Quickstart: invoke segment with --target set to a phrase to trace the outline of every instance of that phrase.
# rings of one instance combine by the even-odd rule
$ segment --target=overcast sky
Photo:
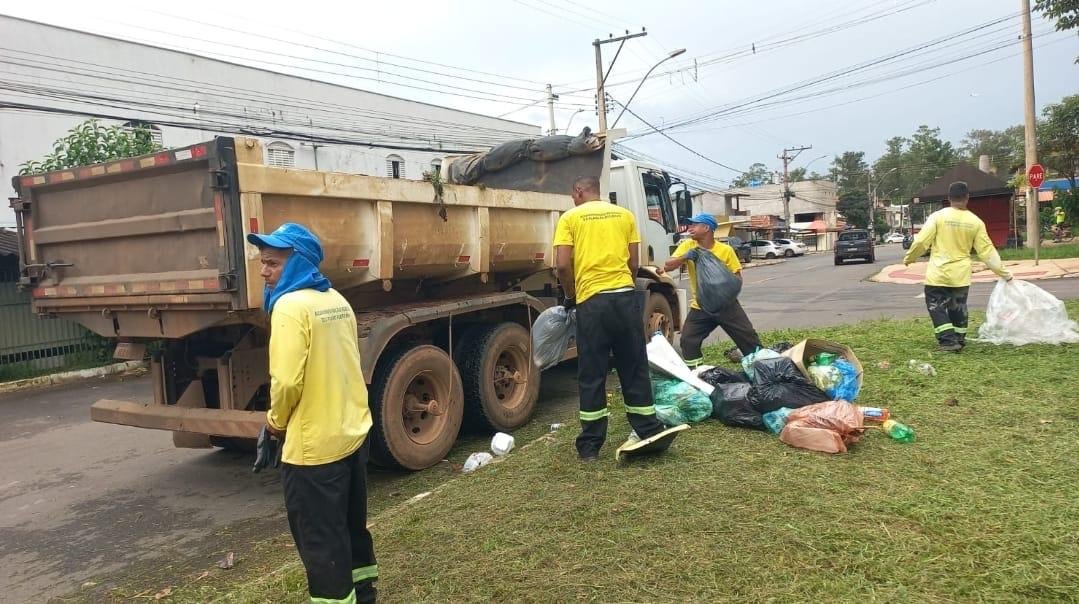
[[[882,152],[887,137],[911,134],[921,123],[941,127],[944,137],[956,143],[973,128],[1002,129],[1023,120],[1019,3],[1014,0],[834,0],[684,1],[462,0],[458,2],[406,0],[387,2],[232,2],[189,0],[175,3],[93,2],[6,3],[0,13],[166,46],[408,98],[514,119],[547,127],[546,82],[560,94],[555,113],[556,128],[596,126],[591,93],[596,80],[592,39],[647,28],[648,36],[627,41],[611,73],[609,93],[619,102],[626,102],[646,70],[672,51],[684,47],[687,52],[662,64],[629,106],[632,111],[659,129],[695,118],[666,132],[689,149],[677,146],[628,113],[618,125],[636,137],[624,143],[636,150],[717,181],[726,181],[738,174],[713,162],[743,170],[757,160],[777,170],[782,148],[813,145],[792,165],[825,172],[831,156],[846,150],[865,150],[871,161]],[[1034,20],[1036,97],[1039,108],[1079,91],[1079,38],[1074,31],[1062,34],[1036,14]],[[610,62],[618,45],[603,45],[604,61]]]

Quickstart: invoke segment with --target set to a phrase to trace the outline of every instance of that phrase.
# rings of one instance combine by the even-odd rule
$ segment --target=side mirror
[[[693,212],[692,205],[692,199],[689,190],[686,188],[675,192],[676,215],[679,222],[692,216]]]

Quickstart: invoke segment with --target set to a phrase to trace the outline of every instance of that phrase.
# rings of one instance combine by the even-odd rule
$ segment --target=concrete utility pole
[[[1035,104],[1031,21],[1031,8],[1029,0],[1021,0],[1022,24],[1022,33],[1024,77],[1025,141],[1025,160],[1027,172],[1037,161],[1037,154]],[[1028,184],[1026,190],[1026,216],[1028,245],[1033,246],[1036,266],[1039,260],[1040,236],[1040,222],[1036,190]]]
[[[627,30],[626,35],[618,37],[609,36],[606,40],[595,39],[592,43],[594,47],[596,66],[596,98],[599,133],[604,134],[607,130],[605,82],[626,40],[647,35],[643,27],[641,32],[630,35]],[[619,42],[619,47],[605,74],[603,67],[602,53],[601,46],[612,42]]]
[[[551,84],[547,84],[546,87],[549,118],[549,124],[548,135],[553,135],[557,134],[557,131],[555,123],[554,102],[559,99],[559,95],[553,93]]]
[[[790,211],[790,199],[792,195],[789,184],[789,164],[802,152],[806,150],[812,149],[812,146],[803,146],[796,148],[785,148],[780,156],[776,156],[783,161],[783,182],[784,188],[783,192],[784,202],[784,218],[788,237],[790,234],[790,226],[791,222]],[[795,155],[789,155],[792,151]]]

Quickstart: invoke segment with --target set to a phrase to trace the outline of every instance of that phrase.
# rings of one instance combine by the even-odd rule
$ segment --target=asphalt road
[[[242,549],[239,526],[259,520],[255,535],[286,532],[279,480],[275,471],[254,475],[250,471],[251,456],[226,451],[173,449],[170,434],[90,422],[88,406],[100,398],[148,401],[151,397],[147,377],[127,380],[97,380],[72,386],[0,397],[0,595],[0,600],[22,602],[70,593],[89,578],[125,571],[135,565],[165,566],[161,552]],[[741,300],[755,325],[762,330],[787,326],[830,325],[871,318],[915,316],[925,313],[920,287],[872,283],[863,280],[885,264],[898,260],[899,245],[878,247],[876,265],[853,264],[835,268],[829,255],[805,256],[772,266],[747,269]],[[577,402],[571,364],[545,374],[537,423],[569,417]],[[372,491],[415,489],[414,477],[383,474],[375,476]],[[1039,282],[1061,298],[1079,298],[1079,279]],[[976,285],[971,296],[972,307],[984,307],[992,285]],[[483,445],[477,436],[454,452],[458,457]],[[426,470],[430,477],[452,476],[452,468]]]

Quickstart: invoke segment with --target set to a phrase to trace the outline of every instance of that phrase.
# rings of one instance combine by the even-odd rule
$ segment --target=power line
[[[626,111],[647,125],[666,138],[680,147],[709,162],[742,175],[742,171],[717,161],[687,146],[656,127],[644,119],[617,100],[613,101],[617,103]]]

